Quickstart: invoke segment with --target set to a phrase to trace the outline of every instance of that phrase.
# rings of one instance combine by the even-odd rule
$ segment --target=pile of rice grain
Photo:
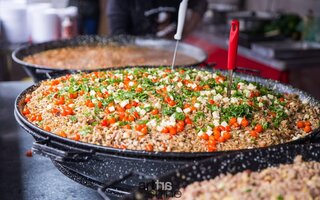
[[[201,199],[222,200],[234,200],[238,199],[255,200],[259,199],[260,200],[304,200],[310,199],[320,200],[320,162],[303,162],[301,156],[297,156],[293,164],[282,164],[277,167],[270,167],[258,172],[254,172],[246,171],[238,173],[234,175],[231,174],[221,175],[213,179],[200,182],[196,182],[189,185],[185,188],[181,190],[182,196],[178,199],[191,200]]]

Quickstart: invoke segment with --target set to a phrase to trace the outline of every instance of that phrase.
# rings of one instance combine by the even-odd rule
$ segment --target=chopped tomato
[[[103,106],[102,102],[98,101],[97,105],[99,107],[97,108],[102,108]]]
[[[65,102],[64,96],[60,96],[56,102],[57,105],[63,105]]]
[[[263,130],[263,128],[261,124],[257,124],[254,129],[256,132],[261,133]]]
[[[224,139],[229,140],[232,136],[230,132],[227,132],[223,134]]]
[[[311,125],[310,121],[306,121],[305,124],[305,126],[311,126]]]
[[[208,145],[208,152],[215,152],[217,149],[216,145]]]
[[[79,134],[75,134],[72,139],[76,141],[79,141],[80,139],[80,135]]]
[[[304,128],[305,127],[305,123],[302,121],[298,121],[297,123],[297,127],[300,128]]]
[[[26,103],[30,102],[31,98],[32,97],[28,96],[24,99],[25,104]]]
[[[124,112],[126,110],[119,105],[117,105],[116,108],[117,111],[120,112]]]
[[[31,113],[29,109],[26,107],[24,107],[22,113],[25,115],[27,115]]]
[[[205,133],[200,136],[201,138],[201,139],[205,140],[209,140],[209,138],[208,134]]]
[[[169,128],[168,127],[164,127],[161,131],[163,133],[169,133]]]
[[[125,127],[123,128],[129,129],[130,131],[131,127],[129,124],[127,124],[123,126]]]
[[[255,138],[259,137],[258,136],[258,132],[254,131],[256,130],[251,130],[250,133],[251,136]]]
[[[45,125],[44,130],[50,132],[51,130],[52,129],[48,126],[46,126]]]
[[[127,118],[129,119],[126,119],[130,122],[131,122],[135,121],[135,117],[131,115],[130,114]]]
[[[249,124],[248,120],[245,118],[243,118],[241,122],[241,124],[243,127],[247,127]]]
[[[51,86],[57,85],[61,82],[59,80],[55,79],[51,81]]]
[[[66,138],[67,136],[67,134],[63,131],[61,131],[57,134],[60,136]]]
[[[139,113],[136,111],[134,112],[133,113],[134,117],[137,119],[141,118],[140,117]]]
[[[94,103],[90,100],[87,100],[85,104],[86,106],[92,108],[90,107],[94,107]]]
[[[215,102],[214,100],[210,99],[209,102],[209,104],[213,105]]]
[[[76,92],[74,93],[69,93],[69,98],[74,99],[76,99],[78,97],[78,93]]]
[[[177,127],[175,126],[171,126],[170,125],[169,130],[170,135],[176,135],[177,133]]]
[[[144,134],[145,136],[148,132],[148,130],[147,126],[145,126],[141,128],[140,132]]]
[[[101,122],[101,126],[108,126],[109,123],[107,119],[103,119]]]
[[[159,113],[159,110],[157,109],[153,109],[151,112],[152,115],[155,115]]]
[[[117,121],[116,118],[113,117],[111,118],[107,121],[111,124],[117,123],[115,122]]]
[[[312,130],[311,126],[305,126],[304,128],[304,132],[308,133],[312,131]]]
[[[138,88],[136,88],[136,92],[140,93],[144,90],[140,87]]]
[[[149,151],[153,151],[153,145],[152,144],[148,144],[147,146],[146,144],[146,149],[144,150]]]
[[[191,121],[190,117],[186,116],[188,117],[185,117],[185,124],[192,124],[192,119]]]

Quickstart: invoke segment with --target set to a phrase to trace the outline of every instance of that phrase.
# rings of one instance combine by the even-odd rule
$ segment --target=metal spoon
[[[182,1],[179,6],[178,17],[177,31],[175,35],[174,34],[174,39],[178,41],[176,41],[175,51],[174,49],[173,59],[171,67],[172,71],[174,68],[176,57],[176,55],[178,47],[179,41],[181,40],[182,36],[183,27],[184,27],[185,18],[187,10],[188,0],[182,0]]]

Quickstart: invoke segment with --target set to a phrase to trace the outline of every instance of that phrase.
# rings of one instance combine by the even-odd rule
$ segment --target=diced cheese
[[[233,104],[238,103],[238,99],[234,97],[231,97],[231,103]]]
[[[224,100],[222,101],[226,103],[229,102],[229,98],[227,97],[225,97],[221,100]]]
[[[201,136],[205,133],[201,130],[202,131],[199,131],[197,135],[200,137]]]
[[[178,108],[177,106],[176,111],[180,113],[184,111],[179,107]]]
[[[228,123],[224,121],[220,124],[224,127],[228,126]]]
[[[129,86],[132,86],[130,87],[134,86],[134,82],[130,81],[129,84]]]
[[[108,91],[104,88],[102,88],[101,91],[102,93],[106,93]]]
[[[111,106],[107,109],[111,112],[114,112],[115,111],[115,107],[113,106]]]
[[[125,100],[121,102],[120,105],[123,109],[128,103],[129,105],[129,100]]]
[[[199,108],[200,108],[200,104],[199,103],[195,103],[194,106],[194,107]]]
[[[219,120],[213,120],[214,127],[215,126],[219,126],[220,125]]]
[[[212,112],[212,117],[215,119],[220,119],[219,111],[216,111]]]
[[[223,98],[221,94],[218,94],[214,96],[213,100],[215,101],[219,101]]]
[[[264,104],[261,102],[259,102],[258,105],[259,107],[263,107]]]
[[[96,92],[93,90],[91,90],[89,94],[91,95],[89,96],[95,96]]]
[[[241,124],[241,122],[243,118],[242,117],[238,117],[237,119],[237,123],[240,124]]]
[[[269,94],[267,94],[267,96],[269,99],[273,99],[275,97],[273,95]]]
[[[207,132],[207,135],[211,136],[213,132],[211,131],[213,130],[207,130],[206,134]]]
[[[190,108],[186,108],[182,111],[186,114],[188,113],[192,110]]]
[[[154,119],[150,120],[147,124],[147,126],[154,127],[157,125],[156,121],[157,120]]]
[[[143,115],[142,116],[146,114],[146,110],[142,109],[141,109],[139,113],[141,114],[139,115]]]
[[[252,85],[254,84],[249,83],[249,85],[247,87],[248,90],[252,90],[256,89],[256,86]]]
[[[160,109],[161,108],[161,104],[158,102],[157,101],[154,105],[154,107]]]
[[[180,88],[184,85],[180,82],[177,83],[178,88]]]

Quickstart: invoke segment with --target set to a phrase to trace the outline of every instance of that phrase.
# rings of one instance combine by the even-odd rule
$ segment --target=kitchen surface
[[[144,199],[151,198],[173,199],[198,198],[211,199],[225,197],[244,199],[262,199],[267,196],[276,199],[304,199],[320,196],[319,176],[320,156],[320,2],[312,0],[199,0],[177,0],[170,2],[159,0],[151,0],[147,3],[137,0],[120,1],[114,0],[65,0],[61,1],[41,0],[0,0],[0,161],[0,199]],[[229,180],[223,173],[237,174],[229,177],[235,183],[235,187],[215,187]],[[270,189],[266,190],[250,182],[237,184],[243,176]],[[264,173],[276,177],[274,185],[262,178]],[[285,174],[305,174],[307,171],[309,179],[280,175]],[[196,181],[201,181],[197,186],[191,184]]]

